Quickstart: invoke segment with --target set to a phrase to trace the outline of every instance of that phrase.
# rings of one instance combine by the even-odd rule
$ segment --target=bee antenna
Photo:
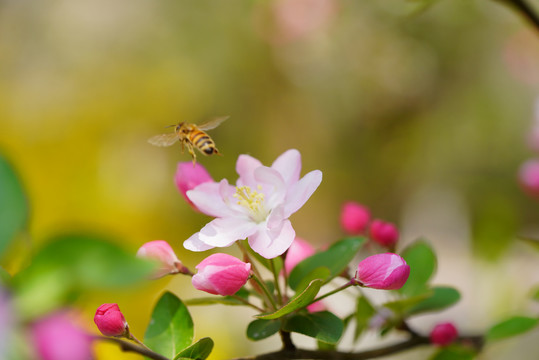
[[[165,126],[165,128],[174,127],[177,125],[175,124],[171,125]]]

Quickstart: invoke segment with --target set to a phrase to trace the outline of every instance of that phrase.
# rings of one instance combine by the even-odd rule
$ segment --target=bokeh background
[[[177,162],[191,160],[179,147],[159,148],[148,145],[147,138],[166,131],[164,126],[182,121],[201,122],[218,114],[232,117],[210,133],[224,156],[198,157],[216,179],[236,180],[234,167],[237,156],[246,152],[268,164],[286,149],[296,148],[302,152],[304,172],[321,169],[325,180],[309,202],[292,219],[297,234],[320,247],[343,236],[338,221],[340,206],[346,199],[365,203],[375,216],[397,223],[402,232],[401,247],[423,235],[430,240],[440,257],[437,282],[459,287],[464,297],[455,309],[419,319],[413,324],[425,334],[435,321],[453,319],[464,332],[480,332],[505,315],[537,310],[526,295],[539,278],[537,254],[516,235],[539,236],[538,202],[520,190],[516,175],[521,162],[534,156],[525,139],[539,112],[534,110],[539,88],[539,34],[510,8],[490,0],[388,0],[382,1],[326,0],[225,1],[147,0],[112,1],[98,0],[0,0],[0,149],[16,166],[29,194],[32,211],[30,230],[31,246],[40,246],[50,235],[67,230],[90,230],[110,234],[134,253],[142,243],[156,239],[168,240],[186,265],[193,267],[207,254],[188,253],[181,243],[210,219],[191,210],[175,188],[173,178]],[[277,348],[277,338],[252,344],[243,335],[250,318],[244,311],[217,306],[193,310],[197,339],[209,335],[217,342],[212,359],[223,359]],[[94,309],[104,302],[118,302],[136,336],[142,338],[153,304],[165,287],[184,299],[195,296],[188,278],[161,279],[127,291],[87,294],[81,301],[91,332]],[[484,358],[501,359],[518,351],[528,354],[539,351],[535,332],[490,348]],[[27,245],[16,245],[4,261],[9,272],[19,271]],[[139,359],[110,345],[97,346],[98,359]],[[411,359],[428,355],[419,351],[395,357]]]

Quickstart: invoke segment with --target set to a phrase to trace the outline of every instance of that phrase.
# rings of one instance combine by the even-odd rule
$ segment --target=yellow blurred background
[[[1,0],[0,5],[0,150],[15,163],[28,191],[32,208],[31,239],[37,246],[52,234],[69,229],[87,229],[114,235],[135,253],[145,241],[167,239],[184,263],[193,268],[206,254],[188,253],[181,243],[210,219],[191,210],[176,189],[173,179],[177,161],[191,161],[188,153],[181,154],[180,147],[156,148],[146,143],[149,137],[167,131],[164,127],[181,121],[201,122],[215,115],[231,115],[230,119],[210,133],[224,157],[197,157],[216,179],[236,180],[234,167],[238,154],[248,153],[269,165],[284,150],[296,147],[303,155],[303,172],[322,169],[325,178],[317,192],[292,219],[297,234],[319,246],[343,236],[337,220],[343,200],[362,201],[375,215],[400,225],[403,245],[422,235],[430,238],[440,257],[439,280],[463,290],[463,305],[452,316],[464,330],[480,331],[506,312],[529,309],[524,294],[539,278],[534,275],[524,283],[512,283],[522,273],[504,253],[524,267],[537,262],[537,257],[522,245],[512,244],[516,234],[538,235],[537,202],[525,196],[518,187],[516,173],[521,161],[534,156],[523,141],[534,117],[534,102],[539,89],[539,36],[517,14],[495,2],[462,0],[432,1],[282,0],[269,1],[103,0]],[[278,348],[277,338],[253,344],[245,339],[245,327],[251,319],[240,310],[216,306],[193,310],[197,338],[211,336],[217,343],[211,359],[224,359]],[[134,333],[141,339],[153,305],[165,287],[184,299],[196,296],[187,277],[150,282],[128,292],[88,294],[81,303],[93,332],[92,314],[101,303],[118,302]],[[110,345],[97,346],[98,359],[138,359]],[[8,258],[8,270],[15,273],[20,266],[19,245]],[[517,347],[539,351],[538,345],[525,338]],[[440,315],[418,323],[425,331]],[[499,295],[502,280],[507,291]],[[484,300],[490,304],[475,312]]]

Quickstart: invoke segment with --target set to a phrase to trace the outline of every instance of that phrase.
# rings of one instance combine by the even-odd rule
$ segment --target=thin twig
[[[94,337],[98,340],[102,340],[111,342],[115,343],[120,346],[121,350],[125,352],[132,352],[137,353],[151,359],[156,360],[171,360],[164,356],[154,352],[149,349],[144,348],[140,346],[117,338],[100,336]]]

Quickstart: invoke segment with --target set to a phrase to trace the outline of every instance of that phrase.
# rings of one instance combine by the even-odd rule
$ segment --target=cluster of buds
[[[395,225],[389,222],[378,219],[371,220],[371,215],[369,209],[363,205],[353,201],[348,201],[343,204],[341,211],[340,220],[342,228],[347,234],[354,235],[362,234],[368,232],[370,239],[382,246],[389,249],[393,249],[398,241],[399,233]]]

